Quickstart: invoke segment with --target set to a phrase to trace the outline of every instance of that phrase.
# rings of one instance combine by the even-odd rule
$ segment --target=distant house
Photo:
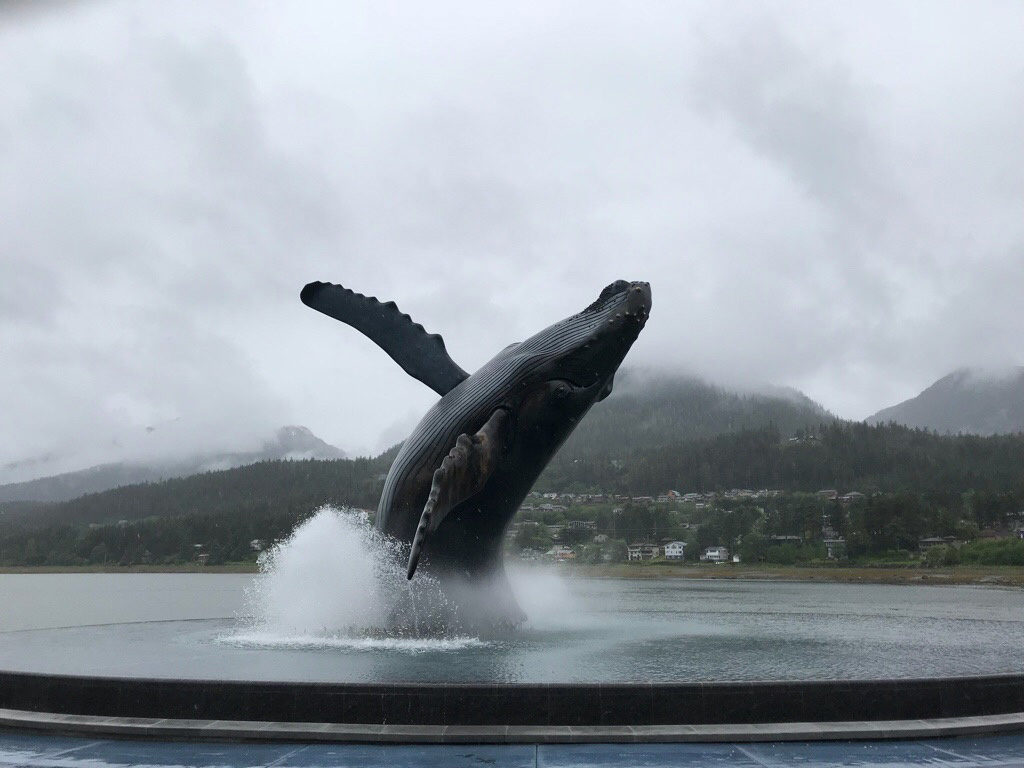
[[[571,548],[564,546],[554,546],[544,554],[558,561],[571,560],[575,558],[575,554]]]
[[[721,546],[715,547],[708,547],[700,557],[700,561],[719,563],[728,562],[730,558],[728,548]]]
[[[827,538],[823,540],[826,550],[826,555],[828,559],[843,559],[846,555],[846,542],[844,538]]]
[[[953,536],[947,536],[945,537],[932,537],[920,538],[918,541],[918,549],[923,551],[931,548],[937,546],[955,544],[958,540]]]
[[[1018,527],[1015,531],[1015,536],[1019,539],[1024,540],[1024,526]]]
[[[637,560],[649,560],[658,556],[661,552],[661,548],[654,544],[643,542],[632,543],[627,545],[628,560],[632,561]]]
[[[839,495],[837,491],[833,489],[825,489],[817,491],[817,495],[822,498],[833,500],[838,498]]]
[[[667,559],[674,560],[683,560],[685,555],[686,542],[678,541],[672,541],[664,545],[664,555]]]
[[[797,535],[772,535],[768,537],[770,542],[777,544],[782,544],[789,543],[798,544],[802,543],[802,537]]]
[[[566,527],[570,530],[592,530],[596,529],[596,521],[590,520],[571,520],[567,522]]]
[[[847,504],[861,500],[865,498],[864,494],[856,491],[852,491],[839,497],[840,502]]]

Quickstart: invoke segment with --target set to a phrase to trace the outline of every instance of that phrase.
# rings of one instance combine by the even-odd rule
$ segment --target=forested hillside
[[[836,422],[790,438],[772,427],[663,446],[637,449],[625,456],[618,450],[582,460],[560,454],[537,483],[540,490],[598,489],[626,493],[650,493],[669,488],[685,491],[708,491],[731,488],[771,488],[789,491],[812,491],[827,488],[863,491],[910,491],[938,499],[958,498],[966,491],[1021,494],[1024,490],[1024,435],[992,436],[948,436],[899,426]]]
[[[668,490],[711,492],[735,488],[769,488],[794,493],[832,489],[863,492],[882,522],[875,524],[865,517],[865,553],[930,533],[936,519],[952,524],[964,518],[981,528],[1004,526],[1024,509],[1024,435],[985,437],[944,436],[892,425],[874,427],[836,422],[789,438],[771,427],[588,458],[558,456],[538,483],[537,490],[652,495]],[[375,459],[267,462],[237,469],[111,490],[60,504],[0,504],[0,565],[159,562],[188,561],[195,543],[202,541],[212,562],[253,556],[250,540],[275,541],[323,504],[374,508],[395,449]]]
[[[393,450],[373,459],[276,461],[259,463],[238,468],[157,482],[122,487],[65,502],[45,504],[0,504],[0,524],[38,526],[54,523],[87,524],[137,520],[152,517],[173,517],[189,515],[252,515],[266,513],[290,515],[294,519],[326,503],[375,508],[385,475],[394,455]]]
[[[918,493],[955,509],[964,493],[1024,495],[1024,436],[947,436],[891,425],[872,426],[837,422],[792,438],[770,427],[655,447],[602,453],[585,459],[559,453],[536,485],[542,491],[595,491],[650,495],[668,489],[703,492],[733,488],[770,488],[788,491],[813,491],[824,489]],[[0,505],[0,523],[37,526],[56,522],[82,524],[195,514],[253,514],[270,511],[297,517],[325,503],[374,508],[395,448],[375,459],[267,462],[231,470],[121,488],[61,503],[36,505]]]
[[[1024,508],[1024,435],[951,436],[889,424],[876,426],[838,421],[811,401],[793,392],[782,396],[738,395],[693,379],[625,380],[617,393],[595,407],[539,479],[536,490],[650,496],[670,490],[706,493],[736,488],[772,489],[798,495],[825,489],[864,492],[885,525],[865,522],[863,552],[875,552],[943,527],[934,522],[968,520],[980,528],[1003,526]],[[123,487],[62,502],[0,504],[0,564],[39,564],[183,562],[195,556],[194,545],[201,541],[211,562],[255,557],[250,541],[274,542],[323,504],[374,509],[397,447],[373,459],[266,461],[234,469]],[[718,517],[702,526],[703,538],[719,534]]]

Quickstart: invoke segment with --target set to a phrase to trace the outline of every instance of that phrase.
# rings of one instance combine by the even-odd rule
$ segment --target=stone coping
[[[97,677],[0,671],[0,709],[108,718],[296,723],[333,723],[347,726],[512,727],[651,727],[688,725],[905,721],[1008,715],[1024,712],[1024,674],[948,678],[832,681],[582,684],[355,684]]]
[[[886,721],[843,721],[808,723],[694,724],[646,726],[488,726],[389,725],[211,720],[187,720],[74,715],[5,709],[0,709],[0,727],[51,732],[80,736],[202,741],[216,740],[363,743],[464,744],[639,743],[746,742],[886,740],[961,736],[1024,730],[1024,712],[971,717]]]

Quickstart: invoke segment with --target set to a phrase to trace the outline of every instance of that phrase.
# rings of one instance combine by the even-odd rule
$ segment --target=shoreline
[[[655,564],[572,566],[572,572],[591,578],[670,579],[709,580],[754,580],[758,581],[926,585],[961,585],[1024,588],[1024,566],[962,566],[939,568],[875,566],[777,566],[760,564],[756,566],[727,564],[715,565],[680,565],[659,563]]]
[[[209,566],[188,563],[182,564],[140,564],[128,566],[107,565],[61,566],[42,565],[38,566],[0,566],[0,575],[9,574],[134,574],[143,573],[166,574],[183,573],[200,574],[204,573],[221,574],[257,574],[259,570],[256,563],[241,562]]]
[[[1024,566],[961,566],[938,568],[875,566],[790,566],[721,564],[717,565],[681,565],[672,563],[602,564],[600,565],[552,565],[546,566],[569,577],[630,579],[739,580],[794,582],[930,585],[962,585],[1024,588]],[[34,566],[0,567],[0,574],[27,575],[38,574],[257,574],[259,570],[256,563],[241,562],[218,565],[179,564],[116,566]]]

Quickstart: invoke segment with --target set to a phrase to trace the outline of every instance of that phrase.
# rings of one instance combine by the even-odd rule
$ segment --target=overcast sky
[[[125,455],[256,444],[283,423],[301,424],[349,452],[367,452],[394,441],[437,398],[358,333],[299,304],[298,291],[308,280],[330,280],[390,300],[444,338],[455,361],[472,371],[503,347],[585,306],[613,279],[648,280],[654,293],[652,317],[626,363],[677,368],[723,383],[793,385],[841,416],[858,419],[908,397],[959,365],[1019,365],[1024,334],[1024,6],[1020,3],[823,3],[382,3],[97,2],[0,6],[0,402],[0,464],[49,457],[69,467]]]

